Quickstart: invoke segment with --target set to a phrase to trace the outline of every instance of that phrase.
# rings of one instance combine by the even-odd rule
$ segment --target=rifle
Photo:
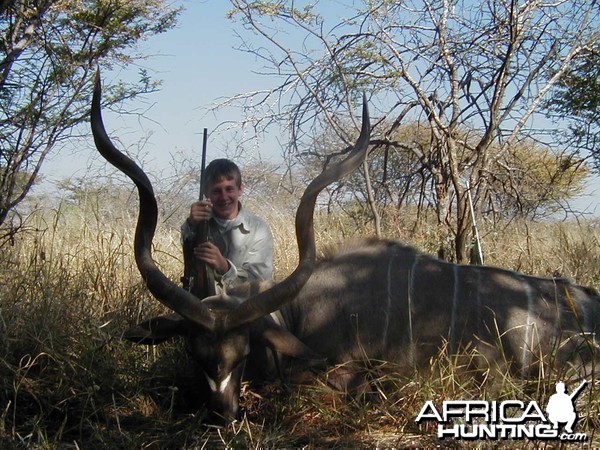
[[[208,241],[208,237],[209,225],[208,221],[203,221],[196,224],[194,244],[191,246],[184,243],[183,249],[184,257],[184,275],[181,280],[184,288],[200,299],[216,294],[215,289],[214,273],[211,267],[194,257],[193,248],[200,244]],[[203,129],[203,138],[200,181],[199,200],[204,200],[205,169],[206,163],[207,137],[207,128]]]

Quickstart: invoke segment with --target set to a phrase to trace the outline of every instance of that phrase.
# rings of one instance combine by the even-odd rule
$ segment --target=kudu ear
[[[188,325],[186,320],[178,314],[171,314],[152,318],[126,330],[123,335],[123,338],[135,343],[145,345],[155,345],[177,336],[181,336],[186,334]]]
[[[324,365],[327,359],[319,355],[312,350],[303,343],[294,335],[282,327],[273,323],[266,324],[264,321],[261,326],[254,330],[258,338],[266,345],[276,351],[284,355],[306,361],[311,366]]]

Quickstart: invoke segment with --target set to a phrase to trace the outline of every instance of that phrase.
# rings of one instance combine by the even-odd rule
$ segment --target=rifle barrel
[[[199,194],[199,200],[203,200],[205,192],[204,193],[205,175],[206,160],[207,146],[207,136],[208,132],[206,127],[203,130],[203,139],[201,159],[200,185]]]

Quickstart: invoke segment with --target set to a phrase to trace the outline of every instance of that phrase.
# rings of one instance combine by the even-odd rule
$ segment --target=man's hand
[[[228,261],[222,254],[217,246],[210,242],[205,242],[194,247],[194,256],[214,268],[218,274],[223,275],[229,270],[230,266]],[[210,199],[205,199],[207,200],[197,201],[191,205],[190,212],[189,221],[195,224],[200,222],[209,220],[213,215],[213,206]]]
[[[228,261],[221,253],[218,247],[210,242],[205,242],[194,248],[194,253],[195,257],[203,261],[215,269],[219,275],[223,275],[229,270],[230,266]]]
[[[207,200],[198,201],[192,204],[190,210],[189,220],[193,223],[197,223],[203,221],[209,220],[212,216],[212,203],[209,199],[205,199]]]

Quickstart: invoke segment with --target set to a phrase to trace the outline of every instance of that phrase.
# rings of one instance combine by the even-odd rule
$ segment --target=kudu
[[[365,380],[354,364],[372,361],[391,361],[395,367],[411,370],[426,366],[443,351],[450,355],[466,355],[469,364],[484,370],[509,368],[522,376],[534,375],[552,367],[567,368],[571,365],[588,373],[596,367],[600,326],[600,296],[592,289],[575,285],[564,279],[535,277],[497,268],[451,264],[421,253],[401,243],[375,240],[347,247],[332,257],[316,264],[312,217],[317,193],[324,186],[356,168],[366,153],[370,133],[368,116],[364,105],[362,131],[354,149],[345,161],[327,170],[313,181],[304,194],[296,215],[296,230],[300,255],[299,267],[285,280],[265,291],[267,284],[248,284],[224,295],[198,300],[166,278],[154,265],[149,252],[158,213],[149,181],[141,170],[113,147],[104,130],[100,115],[100,88],[97,84],[92,111],[92,127],[98,150],[137,184],[140,196],[140,210],[135,242],[135,255],[140,271],[150,290],[159,300],[178,314],[151,319],[127,331],[125,337],[140,343],[155,344],[176,335],[187,336],[192,353],[201,364],[212,393],[209,407],[231,420],[237,415],[240,381],[246,360],[249,368],[271,368],[279,360],[268,352],[267,347],[289,357],[285,361],[304,360],[308,365],[324,360],[330,368],[328,381],[342,389],[353,389]]]
[[[279,365],[279,354],[318,363],[324,360],[286,329],[287,322],[281,322],[281,318],[290,315],[281,311],[297,294],[310,277],[315,266],[316,254],[313,220],[314,210],[318,194],[327,186],[353,171],[362,163],[368,151],[370,128],[366,99],[363,103],[361,133],[354,147],[343,161],[327,169],[313,180],[305,190],[296,213],[296,233],[299,255],[298,267],[280,283],[250,283],[233,291],[201,300],[167,278],[158,268],[152,258],[151,248],[157,222],[158,208],[151,184],[145,173],[129,158],[115,148],[105,130],[101,114],[101,86],[99,72],[96,77],[91,113],[91,127],[97,149],[105,159],[128,176],[136,185],[139,196],[139,212],[134,241],[134,253],[137,266],[149,290],[159,301],[172,310],[174,314],[153,318],[125,332],[124,337],[137,343],[156,344],[177,335],[185,335],[191,353],[201,366],[211,391],[208,408],[226,419],[237,417],[241,382],[248,355],[257,368],[260,364]]]

